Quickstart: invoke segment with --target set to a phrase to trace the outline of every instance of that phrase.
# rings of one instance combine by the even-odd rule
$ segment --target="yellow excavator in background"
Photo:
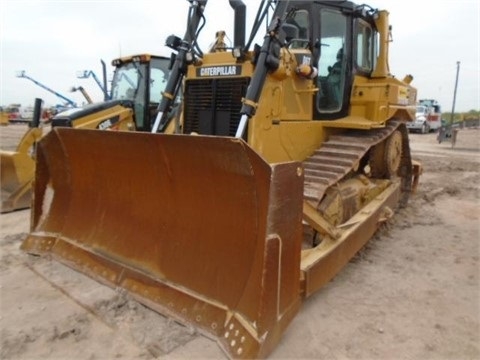
[[[0,107],[0,124],[1,126],[5,126],[9,125],[9,120],[7,111],[4,110],[3,107]]]
[[[150,131],[155,116],[162,92],[168,79],[170,62],[170,58],[146,54],[140,54],[116,59],[111,63],[115,66],[111,89],[113,99],[99,103],[93,103],[85,93],[89,104],[81,108],[73,108],[62,112],[51,118],[51,127],[64,126],[82,129],[118,130],[127,131]],[[2,213],[30,207],[31,203],[31,186],[35,171],[34,148],[39,139],[43,137],[44,132],[38,119],[31,123],[28,130],[18,144],[16,151],[0,151],[1,176],[0,180],[2,201],[0,210]],[[41,107],[37,111],[37,117],[41,112]]]
[[[215,340],[230,358],[263,358],[270,353],[305,300],[333,278],[391,216],[397,207],[405,205],[417,182],[422,167],[411,159],[406,123],[415,117],[416,93],[410,74],[401,80],[389,73],[388,48],[391,37],[387,12],[346,1],[261,1],[249,40],[245,43],[246,8],[241,0],[229,0],[235,11],[234,43],[228,47],[222,40],[207,53],[202,53],[197,42],[207,0],[191,1],[184,39],[171,35],[165,43],[174,50],[173,65],[151,133],[87,131],[55,127],[37,146],[36,171],[30,233],[21,246],[24,251],[37,255],[46,254],[110,286],[124,290],[151,308],[192,326]],[[180,116],[171,127],[172,100],[183,85]],[[251,46],[255,36],[266,18],[270,18],[262,45]]]

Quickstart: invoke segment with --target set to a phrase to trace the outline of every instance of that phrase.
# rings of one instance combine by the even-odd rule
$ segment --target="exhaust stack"
[[[229,0],[230,5],[234,10],[235,14],[234,23],[234,47],[239,47],[243,49],[245,45],[246,13],[246,7],[242,0]]]

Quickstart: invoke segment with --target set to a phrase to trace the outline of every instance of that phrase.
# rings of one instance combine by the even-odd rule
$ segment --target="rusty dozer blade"
[[[301,300],[299,290],[302,229],[302,201],[303,175],[298,162],[269,165],[242,140],[236,138],[112,132],[55,128],[38,145],[32,212],[31,232],[22,245],[23,250],[36,254],[51,253],[54,258],[104,283],[125,289],[141,302],[161,313],[193,326],[216,340],[231,358],[265,357],[276,344],[285,328],[298,311]]]

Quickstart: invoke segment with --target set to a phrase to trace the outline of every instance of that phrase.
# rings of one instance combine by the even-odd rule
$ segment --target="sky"
[[[85,100],[79,92],[69,92],[72,87],[82,86],[95,101],[102,101],[102,93],[93,78],[79,79],[76,75],[79,70],[93,71],[100,79],[102,75],[101,59],[106,62],[108,77],[114,72],[110,62],[117,57],[143,53],[169,56],[171,51],[164,46],[166,37],[173,34],[183,38],[189,4],[188,0],[28,0],[0,0],[0,106],[18,102],[24,106],[32,105],[36,97],[43,98],[47,106],[62,103],[59,98],[25,78],[16,77],[17,72],[24,70],[25,74],[60,94],[81,105]],[[407,74],[413,75],[413,84],[418,90],[418,98],[438,99],[444,113],[452,111],[457,71],[458,79],[455,106],[455,111],[462,112],[480,109],[480,0],[365,0],[357,3],[366,3],[375,8],[389,11],[393,41],[390,45],[390,72],[401,80]],[[205,11],[206,23],[200,37],[200,45],[204,51],[213,41],[216,30],[226,30],[228,38],[233,39],[233,12],[227,0],[209,0]],[[257,10],[259,0],[242,0],[247,6],[247,29],[250,29]]]

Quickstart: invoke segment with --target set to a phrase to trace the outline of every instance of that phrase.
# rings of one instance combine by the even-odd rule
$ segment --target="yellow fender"
[[[42,136],[43,132],[41,128],[34,127],[29,129],[24,135],[18,145],[16,151],[8,151],[0,150],[0,173],[1,195],[2,200],[0,211],[3,213],[11,211],[30,207],[31,199],[31,184],[35,170],[35,148],[37,143]]]

